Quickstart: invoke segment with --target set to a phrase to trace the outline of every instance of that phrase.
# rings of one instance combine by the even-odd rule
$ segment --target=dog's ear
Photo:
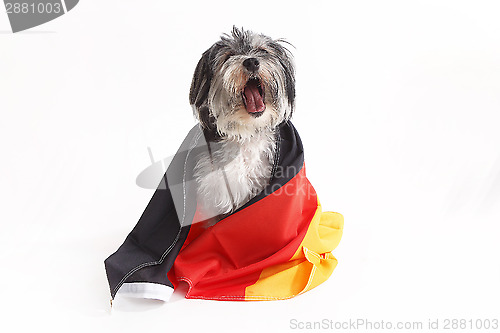
[[[282,68],[284,75],[285,91],[288,102],[290,108],[290,112],[287,116],[287,121],[291,116],[295,107],[295,98],[296,94],[295,89],[295,68],[292,54],[289,50],[285,45],[290,45],[288,46],[294,47],[293,45],[283,39],[279,39],[272,42],[270,46],[278,55],[279,62]]]
[[[284,87],[290,110],[286,117],[286,121],[290,119],[294,111],[295,107],[295,98],[296,94],[295,89],[295,73],[292,60],[288,59],[284,59],[280,60],[281,65],[283,69],[284,75],[284,79],[285,87]]]
[[[211,48],[204,52],[196,67],[193,77],[190,90],[189,99],[196,117],[200,122],[203,128],[208,129],[213,129],[214,125],[214,120],[210,113],[207,101],[213,75],[213,62],[216,55],[221,46],[216,43]]]
[[[193,77],[190,90],[189,98],[191,106],[198,108],[206,102],[208,97],[208,93],[210,88],[211,80],[213,75],[210,62],[211,62],[211,49],[204,52],[196,67]]]

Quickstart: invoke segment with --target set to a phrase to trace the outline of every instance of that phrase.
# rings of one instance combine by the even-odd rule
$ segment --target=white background
[[[0,12],[0,223],[0,305],[3,326],[22,332],[134,332],[202,331],[215,332],[291,332],[290,319],[301,321],[368,319],[373,322],[422,321],[425,329],[429,320],[464,319],[491,319],[500,317],[500,130],[500,4],[495,1],[334,1],[325,2],[305,1],[184,1],[170,4],[166,1],[82,1],[65,16],[25,32],[12,35],[6,14]],[[297,111],[293,120],[304,142],[308,175],[325,209],[340,212],[345,216],[345,234],[334,254],[340,262],[329,281],[294,300],[270,302],[222,302],[179,299],[167,304],[152,301],[124,303],[111,310],[103,260],[117,249],[137,221],[153,192],[135,185],[135,177],[150,164],[148,146],[157,160],[173,154],[195,121],[187,101],[192,72],[200,56],[224,32],[229,32],[233,24],[278,38],[283,37],[294,44],[297,69]]]

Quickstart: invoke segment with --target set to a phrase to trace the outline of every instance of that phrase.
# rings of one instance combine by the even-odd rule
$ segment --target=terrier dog
[[[198,206],[205,216],[213,217],[211,224],[215,223],[224,216],[236,210],[262,191],[269,182],[275,161],[277,128],[280,124],[289,120],[294,110],[295,100],[295,71],[292,56],[284,44],[290,44],[281,39],[276,40],[264,35],[233,27],[231,34],[224,34],[219,41],[204,52],[196,67],[190,90],[190,104],[203,129],[209,148],[208,153],[200,155],[193,173],[198,186],[197,195]],[[218,149],[209,149],[212,145]]]
[[[168,167],[162,180],[135,227],[116,252],[106,259],[105,263],[112,299],[118,294],[168,300],[173,289],[189,298],[235,301],[288,299],[313,288],[327,279],[338,262],[330,252],[339,244],[343,228],[343,216],[337,213],[322,211],[315,191],[305,174],[303,146],[297,131],[290,121],[295,104],[295,73],[291,54],[283,41],[233,27],[231,35],[225,35],[202,55],[196,68],[190,91],[190,102],[199,123],[192,127]],[[182,282],[187,282],[188,289],[179,288]]]

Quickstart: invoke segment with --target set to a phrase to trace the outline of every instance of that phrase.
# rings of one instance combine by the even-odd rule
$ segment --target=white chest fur
[[[216,145],[210,145],[217,148],[212,150],[211,155],[207,153],[201,154],[195,167],[194,174],[198,187],[198,204],[205,217],[215,217],[222,214],[230,213],[243,205],[256,195],[262,191],[269,182],[271,176],[275,149],[275,137],[273,131],[261,132],[247,140],[224,139]]]

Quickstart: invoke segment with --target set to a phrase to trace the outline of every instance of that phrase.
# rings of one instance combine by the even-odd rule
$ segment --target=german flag
[[[207,229],[200,223],[192,223],[203,219],[196,208],[195,184],[192,175],[197,153],[208,145],[204,140],[201,128],[197,125],[192,129],[176,154],[156,191],[137,224],[120,248],[105,261],[112,299],[118,294],[166,300],[182,280],[190,285],[186,298],[239,301],[287,299],[303,293],[326,281],[337,265],[337,259],[330,253],[339,244],[343,229],[343,217],[340,213],[323,212],[316,193],[306,176],[302,144],[296,130],[288,121],[279,127],[277,155],[270,184],[258,195],[242,207]]]

